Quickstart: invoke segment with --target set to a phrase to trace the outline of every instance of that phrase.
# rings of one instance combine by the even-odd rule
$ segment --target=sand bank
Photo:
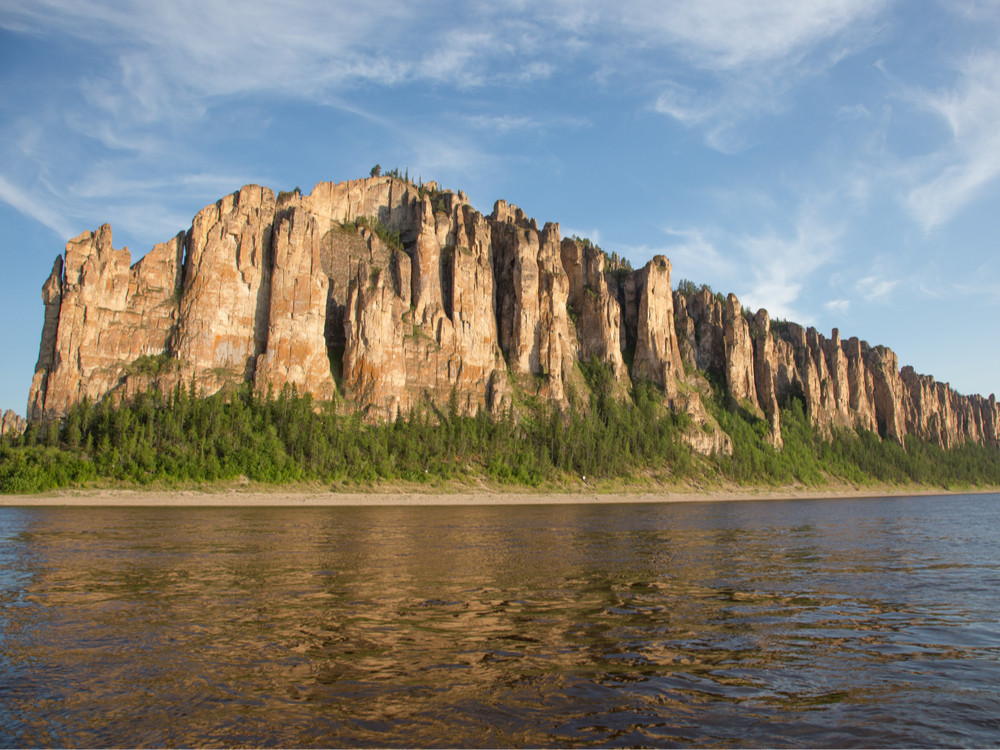
[[[445,491],[406,490],[375,488],[367,491],[287,490],[279,487],[265,490],[234,489],[218,491],[182,490],[75,490],[43,495],[0,495],[0,506],[200,506],[239,507],[272,506],[308,507],[341,506],[432,506],[657,503],[822,499],[954,494],[941,489],[905,488],[863,488],[841,487],[818,490],[801,488],[755,489],[689,489],[612,492],[586,490],[534,492],[519,489],[507,490],[449,488]],[[972,492],[964,489],[960,494]]]

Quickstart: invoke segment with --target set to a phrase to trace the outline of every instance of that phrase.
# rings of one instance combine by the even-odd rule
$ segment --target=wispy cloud
[[[882,300],[888,297],[893,290],[900,284],[900,279],[888,278],[880,274],[872,274],[856,280],[855,289],[866,301],[870,302]]]
[[[747,3],[736,0],[722,0],[712,3],[688,3],[648,8],[644,2],[625,6],[648,13],[624,13],[625,22],[651,46],[665,45],[687,64],[703,71],[709,81],[699,78],[697,88],[675,79],[664,80],[654,98],[653,109],[675,119],[687,127],[700,129],[708,146],[724,152],[736,152],[745,146],[745,137],[738,130],[747,120],[782,110],[788,94],[807,79],[825,71],[849,53],[866,45],[877,27],[873,24],[887,3],[844,0],[804,3],[787,0]]]
[[[743,304],[753,308],[766,308],[773,316],[811,323],[813,306],[820,303],[802,299],[803,291],[814,286],[816,272],[836,259],[839,253],[840,227],[831,224],[811,205],[803,205],[798,216],[787,232],[768,230],[752,232],[699,228],[665,228],[666,233],[674,240],[656,251],[671,257],[675,271],[675,281],[686,278],[695,282],[711,281],[712,285],[736,292]]]
[[[955,87],[936,91],[909,91],[909,97],[914,104],[940,117],[949,127],[951,141],[929,157],[919,160],[915,167],[919,183],[908,192],[907,203],[914,217],[927,230],[932,230],[946,223],[969,202],[975,198],[1000,175],[1000,130],[996,127],[1000,119],[1000,53],[992,52],[969,55],[959,66],[959,80]]]
[[[717,0],[713,2],[663,4],[654,0],[638,0],[617,5],[614,11],[621,12],[622,24],[651,44],[666,43],[676,48],[686,61],[704,69],[718,72],[739,70],[758,65],[780,63],[801,59],[820,45],[836,39],[859,23],[877,15],[886,3],[867,0],[821,0],[805,3],[794,0],[760,0],[751,4],[740,0]]]
[[[317,3],[304,0],[201,3],[193,0],[133,6],[95,0],[12,0],[0,25],[80,38],[115,49],[116,77],[92,88],[91,99],[119,117],[130,111],[133,118],[191,117],[190,104],[211,97],[267,92],[316,100],[332,89],[368,84],[391,86],[413,81],[448,82],[449,86],[476,86],[494,75],[488,64],[503,60],[506,76],[513,70],[520,81],[546,76],[552,71],[530,17],[520,23],[520,34],[512,33],[512,22],[480,5],[461,11],[447,3],[417,5],[399,0],[375,0],[360,5],[341,2]],[[452,11],[447,22],[441,23],[436,11]]]
[[[667,227],[663,230],[670,239],[667,245],[655,251],[670,257],[675,271],[674,283],[683,278],[698,283],[704,283],[709,280],[718,283],[722,282],[729,283],[734,276],[735,264],[733,258],[723,256],[708,230],[697,228],[685,228]],[[633,251],[631,255],[647,257],[651,254],[647,247],[642,247],[640,252]]]
[[[562,116],[550,117],[539,117],[524,115],[500,114],[481,114],[467,116],[462,118],[476,129],[497,133],[503,135],[513,132],[526,131],[545,132],[554,129],[581,128],[590,126],[589,121],[581,117]]]
[[[35,196],[30,191],[14,185],[4,176],[0,174],[0,199],[19,212],[52,230],[60,239],[65,240],[76,234],[65,216],[53,208],[49,200]]]
[[[843,316],[848,313],[852,302],[848,299],[835,299],[827,301],[823,305],[824,309],[836,315]]]
[[[774,316],[810,322],[813,315],[799,304],[803,288],[812,281],[811,276],[835,257],[841,232],[839,228],[830,225],[812,210],[806,209],[798,218],[792,235],[769,233],[743,237],[737,241],[746,254],[752,280],[742,302],[753,307],[764,307]]]

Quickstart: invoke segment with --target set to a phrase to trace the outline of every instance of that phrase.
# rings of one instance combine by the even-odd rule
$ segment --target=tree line
[[[582,366],[590,393],[571,399],[572,408],[562,411],[547,402],[521,395],[517,414],[464,416],[458,413],[454,398],[445,410],[426,404],[392,422],[369,423],[359,414],[341,414],[334,403],[320,403],[292,388],[262,395],[246,385],[204,398],[184,386],[165,393],[153,389],[126,401],[80,402],[59,422],[30,426],[24,435],[0,441],[0,493],[26,493],[86,485],[173,485],[246,479],[271,485],[308,481],[370,483],[381,481],[434,482],[480,477],[500,484],[534,486],[580,479],[641,480],[651,477],[664,481],[690,479],[733,482],[746,485],[823,484],[833,478],[855,483],[918,483],[933,487],[1000,486],[1000,450],[972,443],[946,451],[935,445],[908,437],[905,448],[865,431],[842,430],[825,437],[812,426],[799,399],[790,399],[781,412],[784,449],[777,452],[767,441],[768,424],[734,402],[721,387],[705,406],[733,441],[733,455],[695,456],[683,438],[687,431],[701,429],[686,415],[666,408],[661,390],[649,383],[634,383],[626,400],[614,395],[614,377],[607,366],[594,362]]]

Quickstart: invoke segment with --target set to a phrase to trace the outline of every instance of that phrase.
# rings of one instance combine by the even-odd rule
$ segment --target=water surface
[[[884,499],[566,506],[305,508],[0,508],[0,746],[997,746],[1000,741],[1000,495]]]

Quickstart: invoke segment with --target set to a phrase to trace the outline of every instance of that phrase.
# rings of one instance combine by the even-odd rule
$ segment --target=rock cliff
[[[947,383],[939,383],[929,376],[916,374],[911,366],[899,369],[896,355],[889,347],[873,346],[854,337],[844,342],[835,328],[828,340],[813,328],[805,329],[795,323],[773,323],[764,309],[751,316],[732,294],[725,300],[705,289],[674,294],[682,356],[687,366],[715,374],[734,398],[751,411],[760,410],[771,425],[772,443],[781,446],[779,405],[789,398],[800,398],[812,423],[827,433],[836,428],[856,428],[876,431],[883,437],[900,443],[910,434],[948,448],[968,441],[999,445],[996,398],[955,394]]]
[[[4,412],[0,418],[0,437],[9,436],[14,436],[23,434],[27,427],[27,421],[22,417],[9,409]]]
[[[498,200],[489,216],[475,211],[464,194],[384,176],[339,183],[319,183],[308,196],[249,185],[197,213],[190,228],[132,263],[128,249],[114,249],[109,225],[70,240],[42,288],[44,312],[40,350],[27,405],[29,422],[60,418],[77,401],[126,396],[145,388],[191,385],[207,395],[247,381],[263,392],[290,387],[379,421],[425,407],[468,414],[516,412],[524,398],[540,398],[564,408],[587,388],[580,364],[596,361],[611,368],[621,395],[635,379],[656,383],[669,407],[689,413],[694,423],[687,438],[698,451],[729,451],[731,444],[702,406],[714,383],[769,425],[772,444],[781,447],[780,406],[797,397],[820,430],[858,426],[899,442],[912,433],[948,448],[968,440],[997,444],[1000,414],[994,397],[963,396],[899,363],[890,349],[774,321],[762,310],[751,316],[733,294],[724,299],[707,289],[672,291],[670,261],[660,255],[636,271],[619,266],[590,243],[562,237],[557,223],[538,224],[517,207]]]

